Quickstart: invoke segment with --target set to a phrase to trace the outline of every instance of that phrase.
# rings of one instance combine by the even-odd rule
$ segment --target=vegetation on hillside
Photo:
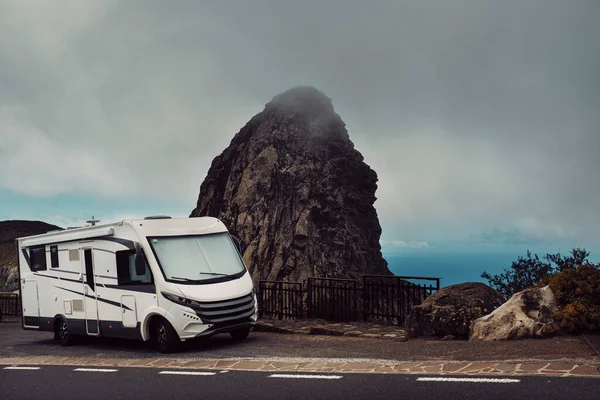
[[[584,264],[590,264],[588,258],[590,253],[586,249],[576,248],[571,250],[570,255],[564,257],[560,253],[552,254],[547,254],[544,258],[546,262],[542,261],[537,254],[532,255],[528,249],[525,257],[520,256],[512,264],[510,269],[504,269],[502,273],[493,276],[486,272],[481,273],[481,277],[488,280],[490,286],[497,290],[508,300],[515,293],[535,286],[545,278],[552,276],[557,273],[568,269],[572,269]],[[600,268],[600,264],[596,267]]]
[[[556,297],[559,308],[554,317],[564,331],[578,333],[587,331],[600,330],[600,264],[591,264],[588,259],[590,253],[584,249],[574,248],[566,258],[559,254],[547,254],[544,258],[546,262],[542,261],[537,255],[532,255],[528,249],[526,257],[518,257],[517,261],[513,262],[509,270],[504,268],[504,272],[493,276],[486,272],[482,273],[481,277],[488,280],[490,286],[499,291],[507,299],[516,293],[529,288],[549,285]]]
[[[17,260],[16,255],[15,238],[39,234],[54,230],[63,229],[54,225],[39,221],[15,220],[8,220],[6,221],[0,221],[0,292],[5,291],[11,291],[18,288],[18,281],[16,271]]]
[[[550,277],[544,278],[537,286],[544,286],[549,285],[556,297],[559,309],[555,315],[555,319],[566,332],[579,333],[592,330],[600,330],[600,265],[586,263],[575,267],[568,267]]]

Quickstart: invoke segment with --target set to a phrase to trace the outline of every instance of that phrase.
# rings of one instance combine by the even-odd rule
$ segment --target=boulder
[[[295,87],[276,96],[237,133],[227,148],[214,159],[201,186],[195,209],[191,212],[190,217],[211,216],[221,219],[235,236],[241,240],[243,257],[254,279],[302,281],[309,277],[358,278],[363,274],[392,275],[381,252],[380,242],[381,228],[374,205],[377,186],[377,174],[364,161],[360,152],[356,150],[340,117],[334,110],[331,99],[313,87]]]
[[[484,316],[473,321],[470,328],[469,339],[475,341],[506,340],[524,338],[540,338],[554,335],[561,329],[554,319],[554,314],[558,309],[556,298],[549,286],[528,289],[514,294],[508,301],[488,315]]]
[[[427,336],[445,337],[450,335],[456,338],[468,338],[470,322],[490,313],[504,302],[502,295],[497,291],[482,283],[476,282],[468,282],[445,287],[426,298],[423,303],[412,308],[405,324],[408,337]]]

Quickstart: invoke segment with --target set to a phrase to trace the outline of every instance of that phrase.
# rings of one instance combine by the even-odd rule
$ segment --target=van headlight
[[[186,306],[191,306],[192,302],[192,301],[181,296],[166,292],[162,291],[161,290],[161,294],[167,299],[175,303]]]

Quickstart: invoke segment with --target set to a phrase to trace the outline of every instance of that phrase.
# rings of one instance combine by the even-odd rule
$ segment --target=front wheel
[[[154,335],[156,346],[159,351],[163,353],[171,353],[177,350],[180,344],[180,340],[176,332],[169,322],[163,319],[162,319],[155,324],[155,331]]]
[[[243,328],[241,329],[235,330],[230,332],[231,337],[236,341],[241,341],[247,338],[250,332],[250,328]]]

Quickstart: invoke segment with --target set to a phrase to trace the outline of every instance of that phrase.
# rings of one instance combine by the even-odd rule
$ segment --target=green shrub
[[[570,251],[571,256],[563,257],[560,253],[552,254],[548,254],[544,257],[548,262],[541,261],[537,254],[532,256],[531,252],[527,250],[526,258],[519,256],[516,262],[512,262],[510,269],[504,269],[503,273],[491,276],[488,272],[482,272],[481,277],[488,280],[489,286],[497,290],[508,300],[513,294],[535,286],[545,278],[551,276],[557,272],[573,269],[588,262],[587,258],[590,253],[584,249],[576,248]]]
[[[489,286],[500,292],[504,297],[506,301],[514,294],[523,290],[533,287],[544,278],[551,275],[554,271],[551,264],[542,262],[537,255],[532,256],[528,249],[526,258],[519,256],[517,260],[512,263],[510,270],[504,269],[503,273],[492,276],[487,272],[482,273],[481,277],[488,280]]]
[[[587,263],[574,268],[567,268],[549,277],[544,278],[537,286],[544,286],[549,285],[556,297],[559,309],[555,315],[555,319],[565,331],[573,333],[579,333],[587,331],[595,331],[600,330],[600,265],[595,265]]]

